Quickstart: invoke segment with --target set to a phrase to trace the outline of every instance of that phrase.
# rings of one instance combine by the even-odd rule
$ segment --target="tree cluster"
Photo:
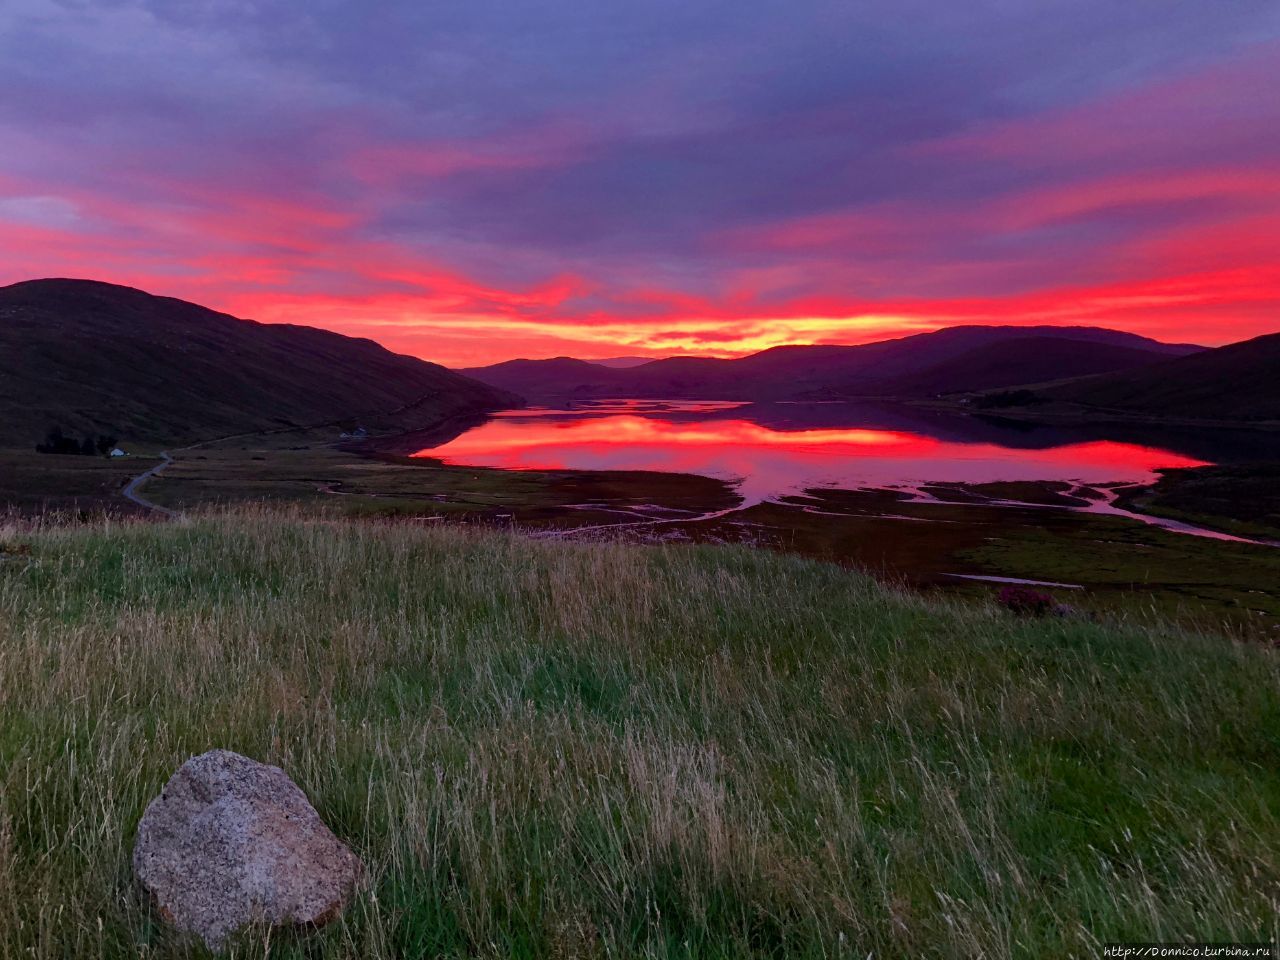
[[[1042,398],[1031,390],[1023,389],[1008,390],[982,395],[974,400],[974,405],[985,409],[995,409],[1039,404],[1043,402]]]
[[[36,445],[36,452],[50,454],[99,456],[106,456],[117,444],[117,437],[100,434],[96,436],[87,435],[81,440],[65,435],[60,427],[55,426],[49,430],[44,441]]]

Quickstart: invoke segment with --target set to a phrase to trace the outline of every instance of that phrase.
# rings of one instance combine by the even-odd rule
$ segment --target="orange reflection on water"
[[[959,442],[912,432],[859,427],[780,430],[730,415],[733,404],[703,411],[672,404],[669,414],[639,415],[633,406],[621,405],[572,411],[524,410],[501,414],[443,445],[418,453],[456,464],[521,469],[651,470],[702,474],[736,480],[749,503],[809,486],[880,487],[947,481],[976,483],[1003,480],[1069,480],[1091,483],[1149,479],[1157,468],[1199,465],[1203,462],[1162,449],[1108,441],[1077,443],[1043,449],[1022,449],[986,442]]]

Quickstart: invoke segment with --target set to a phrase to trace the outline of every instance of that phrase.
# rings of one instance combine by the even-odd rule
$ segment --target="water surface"
[[[1181,443],[1181,450],[1156,438],[1143,442],[1084,429],[1036,428],[996,420],[941,415],[905,407],[873,407],[855,404],[759,404],[622,400],[584,403],[572,409],[535,408],[502,412],[450,441],[419,453],[455,464],[523,469],[647,470],[701,474],[733,481],[748,505],[815,486],[912,488],[935,482],[1070,481],[1086,485],[1146,482],[1161,468],[1195,466],[1211,462],[1208,440]]]

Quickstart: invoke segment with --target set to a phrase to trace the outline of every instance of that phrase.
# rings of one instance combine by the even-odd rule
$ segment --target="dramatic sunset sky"
[[[80,276],[126,283],[258,319],[322,325],[444,363],[466,365],[514,357],[733,354],[782,343],[855,342],[962,322],[1096,323],[1175,340],[1217,344],[1280,329],[1280,3],[1275,0],[432,0],[1,0],[0,5],[0,283],[45,276]]]

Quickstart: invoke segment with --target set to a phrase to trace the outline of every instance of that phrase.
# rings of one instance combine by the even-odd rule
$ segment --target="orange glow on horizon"
[[[814,71],[805,45],[719,46],[713,31],[656,50],[683,51],[656,77],[645,58],[530,57],[526,24],[479,14],[477,34],[407,30],[346,63],[340,77],[330,51],[359,35],[342,16],[308,21],[326,40],[311,65],[290,29],[196,43],[185,17],[139,16],[130,4],[36,5],[15,20],[42,42],[16,44],[6,64],[16,85],[0,162],[0,285],[42,277],[76,277],[121,283],[262,322],[311,325],[378,341],[393,351],[460,368],[521,357],[740,356],[783,345],[856,344],[966,324],[1103,326],[1168,341],[1216,346],[1280,330],[1280,105],[1280,41],[1262,13],[1202,12],[1194,30],[1119,23],[1115,42],[1076,49],[1072,36],[1041,36],[1049,62],[1026,57],[1022,18],[997,16],[970,38],[946,18],[887,18],[884,28],[858,34],[920,50],[913,32],[926,24],[945,30],[954,61],[894,60],[890,88],[876,82],[881,63],[848,57],[843,31],[833,31],[832,72]],[[502,83],[460,82],[488,33],[522,53],[485,64]],[[394,39],[431,52],[433,84],[389,68]],[[898,83],[931,105],[886,123],[879,113]],[[1014,55],[996,68],[950,72],[1000,37]],[[619,27],[606,12],[607,31],[564,31],[565,43],[602,41]],[[110,9],[124,19],[116,31],[93,25]],[[768,59],[781,86],[753,82]],[[1047,83],[1055,51],[1072,69]],[[289,37],[287,56],[271,56],[275,40]],[[684,59],[705,43],[713,56]]]
[[[696,294],[659,285],[633,286],[573,270],[533,271],[523,285],[478,278],[392,242],[359,237],[362,217],[323,197],[303,200],[157,180],[152,204],[134,204],[85,190],[48,191],[39,181],[0,179],[0,283],[53,275],[103,279],[189,300],[248,319],[316,326],[376,340],[392,350],[451,366],[479,366],[517,357],[740,356],[783,345],[864,343],[962,324],[1095,325],[1173,341],[1215,346],[1280,330],[1280,178],[1270,171],[1242,168],[1198,170],[1155,181],[1111,176],[1013,194],[988,207],[932,210],[905,204],[784,221],[710,237],[710,249],[780,257],[777,264],[731,270],[715,294]],[[964,239],[991,228],[1011,236],[1057,227],[1126,203],[1156,207],[1188,202],[1229,206],[1231,215],[1140,234],[1069,284],[1046,279],[1000,295],[879,297],[794,291],[857,288],[843,273],[864,252],[910,258],[937,242],[935,230]],[[964,288],[984,289],[986,266],[937,265],[920,273],[922,290],[955,282]],[[993,274],[993,289],[1009,285]],[[105,225],[85,230],[79,221]]]
[[[852,345],[928,332],[954,325],[1097,326],[1123,330],[1169,342],[1192,342],[1211,347],[1280,331],[1280,264],[1213,270],[1083,288],[1068,288],[1002,298],[897,302],[870,310],[862,303],[800,302],[777,311],[719,308],[706,302],[697,314],[680,311],[644,316],[593,313],[575,316],[566,302],[563,312],[554,305],[486,311],[458,310],[458,301],[432,308],[432,296],[380,295],[359,298],[252,295],[233,296],[228,312],[269,322],[303,323],[374,339],[393,350],[452,366],[479,366],[519,357],[534,359],[565,355],[588,359],[626,355],[658,358],[674,356],[738,357],[779,346],[821,344]],[[564,288],[547,288],[551,301],[561,296]],[[537,294],[523,294],[531,303]]]
[[[1280,330],[1280,180],[1254,171],[1209,171],[1143,187],[1127,180],[1099,180],[1010,199],[989,212],[1003,230],[1017,232],[1121,203],[1129,195],[1154,204],[1185,198],[1238,203],[1244,212],[1211,225],[1167,229],[1130,245],[1124,277],[1029,289],[999,296],[880,298],[826,295],[774,296],[797,281],[796,267],[743,270],[720,297],[660,288],[617,288],[568,271],[517,287],[481,281],[386,242],[350,239],[346,233],[359,219],[323,203],[279,200],[254,194],[227,194],[211,205],[211,192],[184,184],[168,185],[175,198],[150,210],[87,193],[65,192],[69,208],[120,227],[115,235],[0,214],[0,247],[11,253],[0,271],[0,283],[46,276],[77,276],[123,283],[259,321],[310,325],[376,340],[392,350],[451,366],[479,366],[517,357],[740,356],[787,344],[854,344],[919,333],[957,324],[1088,325],[1111,327],[1170,341],[1218,345]],[[909,251],[925,240],[921,224],[944,220],[948,214],[902,209],[847,220],[837,213],[724,238],[729,247],[772,242],[818,271],[853,231],[870,230],[882,246]],[[0,180],[0,196],[32,194],[39,184]],[[157,259],[191,246],[197,236],[202,247],[166,267]],[[951,227],[969,232],[976,227],[963,218]]]

